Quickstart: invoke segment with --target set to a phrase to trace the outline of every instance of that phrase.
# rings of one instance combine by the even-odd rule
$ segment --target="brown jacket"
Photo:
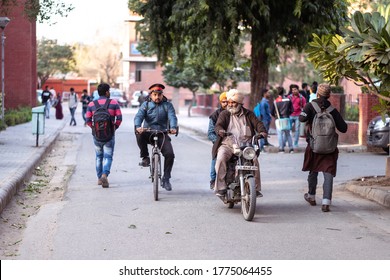
[[[218,149],[221,144],[223,138],[218,135],[218,131],[223,130],[227,130],[229,126],[230,120],[230,112],[227,110],[223,110],[220,114],[217,120],[215,127],[215,131],[217,135],[217,139],[214,144],[212,150],[212,156],[214,159],[217,155]],[[251,131],[251,136],[254,136],[256,132],[258,133],[262,132],[266,133],[266,130],[262,122],[258,120],[255,114],[251,111],[243,107],[242,106],[243,113],[245,116],[247,125],[248,125]]]

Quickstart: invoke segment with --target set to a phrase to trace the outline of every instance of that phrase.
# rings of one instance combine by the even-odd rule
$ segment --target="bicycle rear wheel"
[[[158,154],[154,154],[153,157],[153,178],[154,178],[153,182],[153,186],[154,200],[156,201],[158,200],[158,196],[159,178],[159,171],[160,167],[159,166],[160,162],[159,160],[159,156]]]

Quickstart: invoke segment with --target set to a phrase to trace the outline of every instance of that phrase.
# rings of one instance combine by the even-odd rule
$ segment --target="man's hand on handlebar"
[[[150,131],[151,130],[150,128],[138,127],[137,129],[136,127],[136,132],[137,134],[141,134],[146,131]],[[165,131],[169,133],[170,134],[172,134],[177,135],[178,133],[178,129],[171,129],[169,130],[165,130],[161,132],[164,132]]]
[[[138,134],[142,134],[143,132],[149,130],[146,128],[142,127],[138,127],[137,129],[136,127],[136,131]]]

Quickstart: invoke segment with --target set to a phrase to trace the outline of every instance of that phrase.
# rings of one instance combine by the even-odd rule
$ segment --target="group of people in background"
[[[62,120],[64,116],[63,112],[62,101],[62,97],[60,93],[57,93],[53,87],[50,88],[46,85],[45,88],[42,92],[41,97],[42,103],[45,107],[45,116],[48,120],[50,117],[50,108],[53,107],[56,111],[55,115],[56,119]],[[84,122],[84,126],[87,126],[86,119],[86,114],[88,105],[93,99],[92,95],[85,89],[82,92],[81,98],[79,100],[78,96],[73,87],[71,87],[69,97],[68,103],[69,111],[71,116],[70,125],[73,126],[77,125],[75,117],[75,113],[79,102],[83,103],[82,104],[82,115]]]
[[[272,119],[273,118],[285,121],[288,119],[288,122],[286,126],[277,126],[276,130],[278,138],[278,146],[280,154],[285,152],[285,147],[288,146],[288,153],[294,153],[294,149],[299,148],[299,139],[303,132],[299,118],[300,114],[307,103],[315,99],[318,85],[318,84],[315,80],[311,86],[306,83],[302,83],[301,91],[298,85],[294,84],[290,84],[288,93],[283,87],[276,87],[276,89],[262,89],[261,93],[262,98],[254,108],[254,112],[258,119],[262,121],[267,130],[268,133]],[[265,146],[271,146],[267,139],[262,139],[260,143],[261,152],[265,152]]]

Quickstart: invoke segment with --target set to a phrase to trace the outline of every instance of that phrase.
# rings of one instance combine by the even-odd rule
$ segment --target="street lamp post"
[[[2,31],[1,38],[1,81],[2,85],[1,90],[1,103],[2,108],[1,119],[4,125],[4,111],[5,95],[4,91],[5,86],[4,79],[4,47],[5,41],[4,30],[10,20],[8,17],[0,17],[0,27]]]

